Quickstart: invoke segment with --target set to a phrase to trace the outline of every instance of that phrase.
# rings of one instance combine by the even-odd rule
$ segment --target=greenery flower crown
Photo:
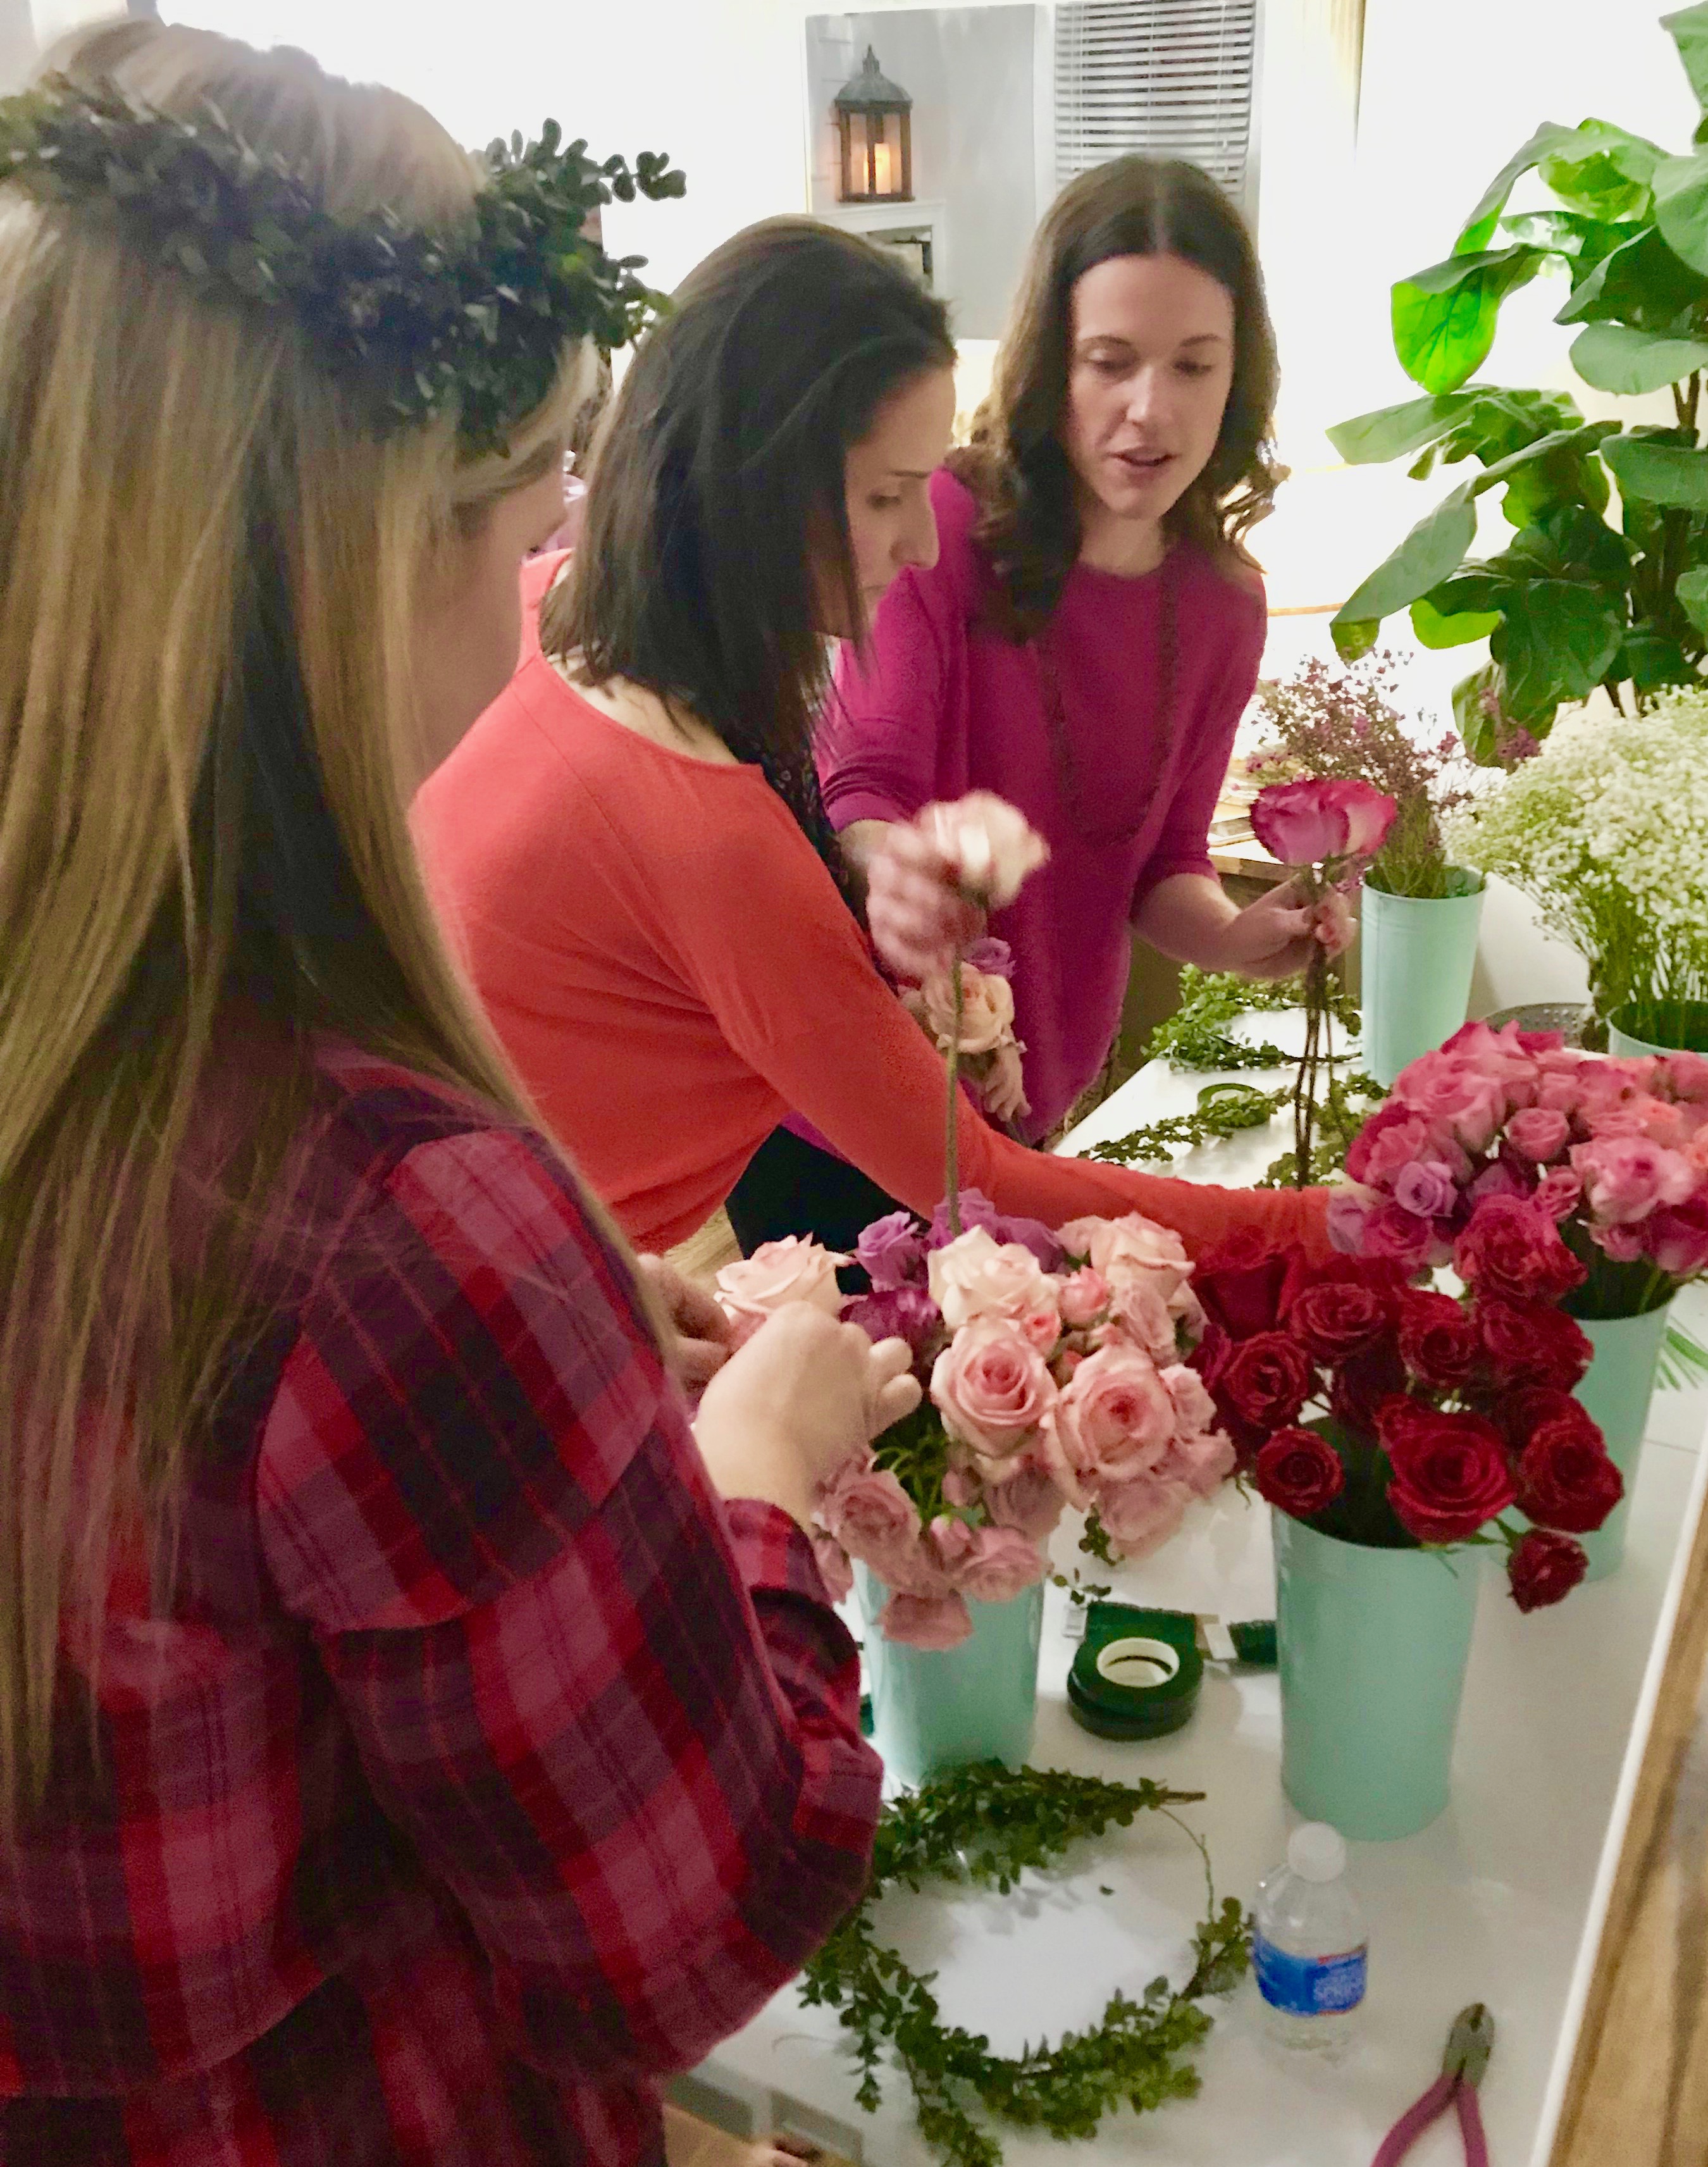
[[[190,120],[161,112],[108,83],[93,86],[52,75],[29,92],[0,101],[0,177],[49,201],[102,207],[119,224],[128,241],[203,289],[293,317],[330,372],[362,388],[382,427],[419,423],[454,407],[463,445],[473,455],[505,449],[508,432],[550,394],[567,343],[587,336],[607,350],[637,338],[667,304],[635,275],[644,257],[612,258],[584,230],[605,203],[680,197],[686,181],[659,153],[594,162],[581,140],[563,148],[560,128],[547,120],[537,141],[494,142],[484,156],[489,183],[477,192],[468,226],[445,234],[414,229],[388,209],[360,218],[335,218],[285,160],[251,146],[210,101]]]

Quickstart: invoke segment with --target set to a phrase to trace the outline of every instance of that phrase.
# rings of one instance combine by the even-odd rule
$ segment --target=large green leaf
[[[1509,240],[1541,247],[1568,261],[1578,277],[1645,230],[1641,224],[1629,220],[1605,221],[1578,213],[1557,210],[1541,210],[1506,215],[1500,220],[1500,230]]]
[[[1601,455],[1613,474],[1622,495],[1637,495],[1652,503],[1698,511],[1708,510],[1708,453],[1672,443],[1657,442],[1628,434],[1611,437],[1601,446]]]
[[[1668,156],[1661,146],[1611,124],[1591,119],[1582,123],[1572,141],[1557,144],[1539,162],[1542,179],[1568,209],[1606,220],[1647,215],[1655,172]]]
[[[1639,693],[1647,693],[1668,685],[1688,682],[1696,675],[1679,641],[1646,626],[1628,633],[1610,674],[1617,682],[1631,681]]]
[[[1695,5],[1663,17],[1660,24],[1672,34],[1688,78],[1705,114],[1708,116],[1708,0],[1703,4]]]
[[[1699,273],[1708,273],[1708,152],[1698,151],[1694,156],[1669,158],[1659,167],[1654,185],[1655,224],[1667,245],[1683,262]]]
[[[1686,616],[1696,630],[1708,638],[1708,567],[1700,567],[1683,572],[1677,582],[1675,591],[1678,600]]]
[[[1380,463],[1404,455],[1443,435],[1478,399],[1475,391],[1456,391],[1444,395],[1416,400],[1367,413],[1333,426],[1325,432],[1330,442],[1348,464]]]
[[[1662,333],[1690,334],[1695,330],[1697,315],[1708,303],[1708,279],[1686,264],[1671,249],[1657,229],[1645,226],[1636,237],[1607,255],[1574,285],[1572,294],[1554,320],[1560,324],[1615,321]]]
[[[1504,249],[1452,257],[1396,283],[1392,289],[1391,314],[1394,348],[1405,372],[1427,391],[1440,394],[1460,389],[1486,358],[1494,341],[1500,304],[1512,291],[1532,280],[1547,258],[1546,252],[1519,244]]]
[[[1498,220],[1516,182],[1553,151],[1573,142],[1578,131],[1558,124],[1544,123],[1494,177],[1466,221],[1455,244],[1455,253],[1466,255],[1484,251],[1494,234]]]
[[[1520,585],[1544,580],[1570,581],[1600,589],[1609,595],[1623,596],[1629,584],[1631,555],[1630,543],[1583,506],[1563,506],[1553,509],[1518,533],[1506,549],[1488,561],[1489,571]]]
[[[1415,599],[1410,606],[1410,618],[1417,638],[1424,647],[1433,649],[1444,649],[1467,644],[1489,636],[1502,620],[1500,612],[1468,612],[1444,615],[1426,595]]]
[[[1492,650],[1503,668],[1504,710],[1520,721],[1548,713],[1563,699],[1582,698],[1603,681],[1621,649],[1627,626],[1622,603],[1614,603],[1593,588],[1563,580],[1538,580],[1515,593],[1491,641]]]
[[[1594,388],[1620,395],[1637,396],[1663,388],[1708,366],[1708,341],[1666,338],[1617,323],[1589,324],[1574,340],[1569,353],[1577,374]]]
[[[1338,612],[1333,623],[1351,624],[1382,618],[1405,607],[1445,580],[1457,568],[1475,538],[1476,517],[1471,498],[1474,484],[1466,482],[1452,491],[1417,523],[1391,555],[1371,574]]]

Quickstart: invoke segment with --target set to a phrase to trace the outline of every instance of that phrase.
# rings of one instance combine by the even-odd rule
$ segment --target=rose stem
[[[958,1239],[961,1232],[959,1193],[958,1139],[958,1073],[963,1024],[964,992],[961,957],[958,950],[952,962],[953,1036],[947,1057],[948,1099],[946,1124],[946,1168],[948,1224],[951,1239]]]

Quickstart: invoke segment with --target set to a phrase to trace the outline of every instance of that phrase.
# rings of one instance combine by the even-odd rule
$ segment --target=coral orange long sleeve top
[[[637,1246],[661,1251],[694,1232],[725,1200],[757,1147],[791,1110],[805,1115],[848,1160],[909,1207],[928,1215],[944,1192],[944,1062],[877,972],[862,931],[797,824],[754,766],[712,762],[642,736],[590,705],[537,646],[537,608],[563,559],[547,557],[524,568],[524,656],[515,680],[417,796],[414,819],[430,889],[498,1033],[547,1121]],[[1177,1230],[1196,1252],[1244,1225],[1326,1252],[1323,1195],[1220,1189],[1037,1152],[991,1129],[968,1100],[961,1121],[961,1180],[1010,1213],[1057,1224],[1078,1215],[1140,1211]]]

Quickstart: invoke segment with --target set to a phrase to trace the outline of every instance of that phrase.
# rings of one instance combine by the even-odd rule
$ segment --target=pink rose
[[[1404,1103],[1390,1098],[1364,1125],[1349,1148],[1346,1163],[1347,1175],[1356,1183],[1373,1187],[1387,1185],[1403,1165],[1435,1155],[1436,1137],[1429,1123]]]
[[[1531,1196],[1531,1204],[1557,1222],[1563,1221],[1573,1213],[1583,1198],[1582,1179],[1568,1167],[1551,1168],[1541,1178]]]
[[[1013,1528],[1036,1542],[1052,1533],[1060,1518],[1066,1502],[1048,1466],[1034,1464],[1029,1457],[1013,1475],[984,1490],[984,1506],[991,1522],[998,1527]]]
[[[923,1232],[910,1211],[897,1211],[867,1225],[859,1236],[854,1260],[867,1272],[875,1291],[890,1291],[918,1280],[926,1258]]]
[[[1454,1139],[1469,1153],[1485,1152],[1505,1121],[1509,1110],[1509,1095],[1502,1082],[1461,1060],[1439,1054],[1425,1057],[1401,1073],[1393,1087],[1394,1095],[1441,1133]]]
[[[1014,999],[1012,988],[1003,978],[985,975],[962,964],[962,1009],[958,1050],[963,1054],[974,1057],[991,1053],[1013,1036]],[[926,1028],[945,1052],[955,1041],[953,977],[944,974],[930,978],[923,987],[920,997]]]
[[[1685,1051],[1668,1054],[1660,1064],[1655,1082],[1679,1100],[1697,1105],[1708,1105],[1708,1056]]]
[[[1101,1490],[1097,1501],[1098,1518],[1117,1554],[1129,1559],[1142,1559],[1161,1548],[1178,1532],[1194,1494],[1183,1481],[1153,1478],[1139,1480]]]
[[[1342,1254],[1355,1256],[1362,1254],[1372,1211],[1368,1192],[1362,1192],[1355,1184],[1333,1189],[1330,1195],[1326,1218],[1328,1236],[1333,1249]]]
[[[822,1493],[817,1513],[827,1530],[849,1555],[862,1561],[888,1587],[925,1595],[943,1593],[945,1584],[933,1558],[925,1548],[918,1512],[894,1474],[859,1460],[850,1461]]]
[[[1382,846],[1396,812],[1395,801],[1363,781],[1347,779],[1312,779],[1270,786],[1260,792],[1251,808],[1251,829],[1261,845],[1281,863],[1292,866],[1312,866],[1346,856],[1371,856]]]
[[[933,1522],[930,1536],[955,1591],[970,1600],[1001,1603],[1043,1579],[1048,1566],[1037,1543],[1012,1527],[993,1526],[974,1529],[964,1521],[943,1517]]]
[[[1393,1180],[1393,1200],[1403,1209],[1425,1220],[1449,1216],[1457,1203],[1458,1192],[1449,1168],[1437,1160],[1414,1161],[1399,1168]]]
[[[1178,1352],[1176,1320],[1159,1288],[1157,1274],[1115,1269],[1111,1289],[1108,1325],[1105,1328],[1106,1342],[1121,1339],[1141,1349],[1159,1364],[1175,1361]]]
[[[1530,1198],[1533,1187],[1527,1176],[1503,1158],[1493,1160],[1480,1171],[1464,1194],[1472,1207],[1489,1197]]]
[[[935,1597],[921,1597],[899,1591],[894,1593],[879,1616],[878,1624],[885,1637],[893,1642],[927,1650],[945,1650],[960,1645],[971,1636],[972,1621],[963,1597],[952,1592]]]
[[[791,1303],[806,1302],[833,1316],[838,1314],[843,1303],[836,1280],[837,1269],[853,1261],[849,1256],[826,1250],[814,1240],[791,1236],[759,1246],[751,1257],[721,1269],[716,1275],[720,1301],[731,1317],[762,1318]]]
[[[1658,1269],[1680,1281],[1699,1277],[1708,1271],[1708,1196],[1699,1195],[1677,1207],[1663,1207],[1653,1213],[1642,1228],[1644,1253]]]
[[[1160,1375],[1173,1403],[1175,1412],[1175,1433],[1177,1440],[1217,1429],[1219,1420],[1212,1395],[1197,1370],[1177,1363],[1162,1369]]]
[[[1565,1245],[1554,1222],[1530,1203],[1508,1198],[1494,1198],[1479,1202],[1453,1251],[1455,1267],[1461,1279],[1480,1295],[1512,1301],[1533,1300],[1556,1301],[1583,1282],[1586,1269]]]
[[[974,1227],[945,1246],[932,1252],[928,1261],[928,1289],[952,1332],[977,1317],[999,1317],[1013,1321],[1055,1306],[1053,1285],[1030,1250],[1018,1243],[1000,1243],[983,1227]]]
[[[1029,875],[1048,860],[1049,847],[1018,809],[991,792],[978,791],[954,802],[928,804],[917,816],[914,825],[950,864],[959,885],[967,893],[999,908],[1012,902]]]
[[[1046,1303],[1013,1321],[1022,1337],[1047,1360],[1062,1336],[1062,1323],[1058,1311],[1053,1304]]]
[[[1590,1237],[1613,1261],[1623,1264],[1636,1263],[1643,1253],[1645,1226],[1616,1225],[1590,1227]]]
[[[971,1448],[993,1474],[1010,1460],[1056,1401],[1057,1389],[1039,1353],[1006,1318],[980,1317],[961,1328],[933,1364],[929,1392],[950,1434]]]
[[[1103,1275],[1086,1265],[1063,1280],[1057,1291],[1061,1322],[1070,1329],[1081,1329],[1092,1324],[1108,1308],[1111,1290]]]
[[[1380,1205],[1366,1219],[1362,1233],[1361,1254],[1397,1263],[1409,1273],[1430,1261],[1433,1245],[1432,1223],[1391,1203]]]
[[[1587,1202],[1595,1218],[1605,1224],[1628,1225],[1645,1218],[1656,1206],[1681,1204],[1695,1191],[1699,1176],[1684,1156],[1638,1137],[1608,1137],[1598,1134],[1591,1142],[1574,1147],[1570,1155],[1573,1167],[1584,1180]]]
[[[853,1576],[849,1559],[839,1543],[822,1529],[812,1529],[811,1539],[817,1563],[828,1594],[833,1603],[843,1602],[853,1589]]]
[[[1112,1344],[1087,1357],[1058,1396],[1048,1432],[1056,1445],[1051,1465],[1071,1501],[1083,1507],[1092,1486],[1106,1482],[1118,1484],[1155,1465],[1173,1438],[1176,1423],[1175,1405],[1153,1362],[1134,1348]]]

